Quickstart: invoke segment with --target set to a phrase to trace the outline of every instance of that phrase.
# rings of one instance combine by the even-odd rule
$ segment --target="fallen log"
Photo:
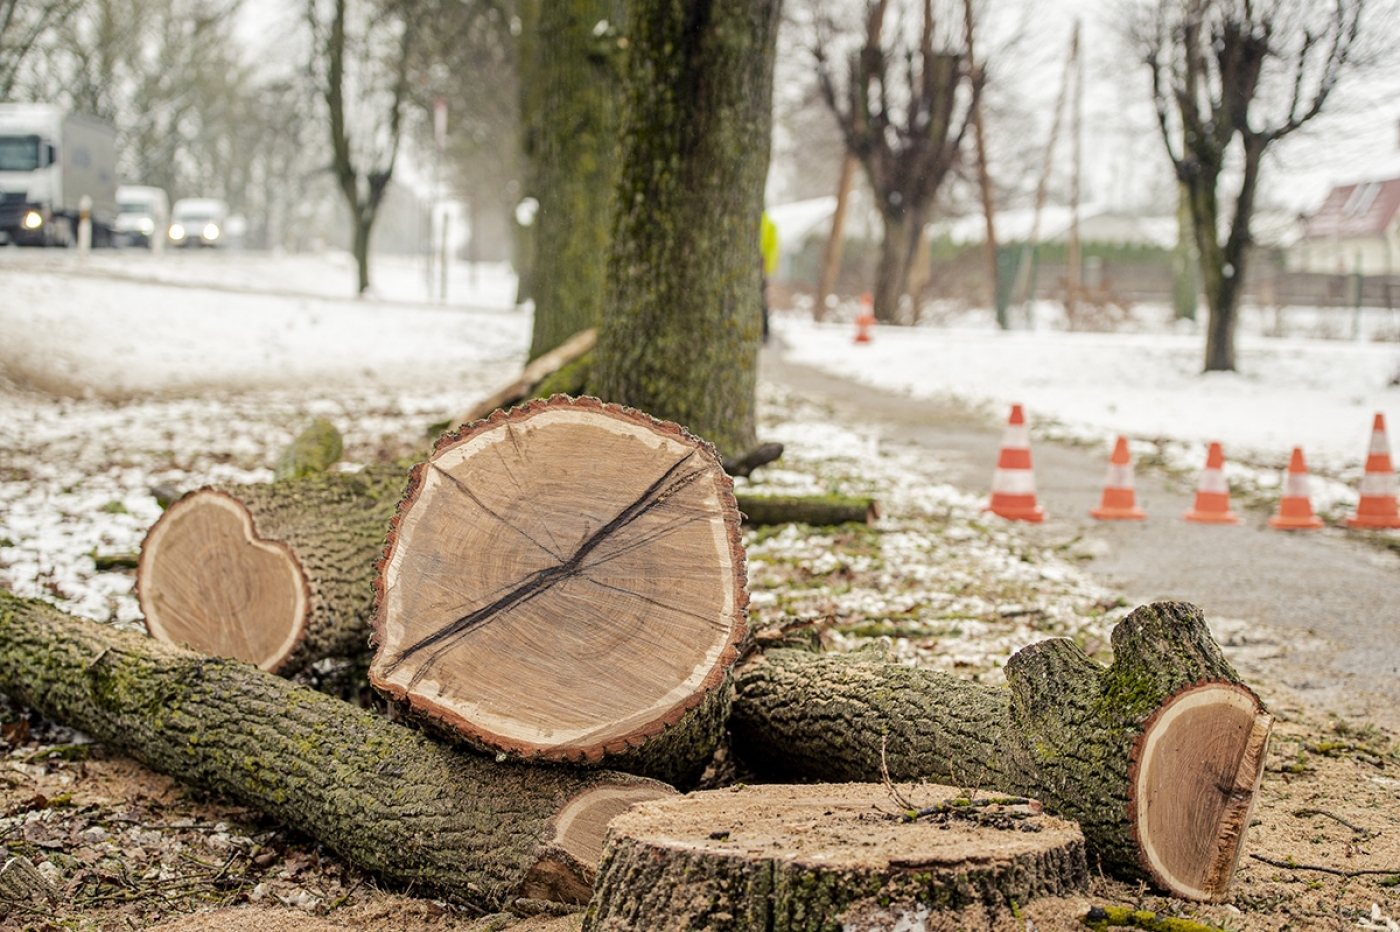
[[[172,503],[143,539],[135,586],[148,631],[155,638],[211,654],[245,660],[274,673],[293,674],[322,658],[366,653],[374,601],[375,560],[382,552],[390,521],[408,479],[406,466],[372,466],[356,473],[317,473],[274,483],[199,489]]]
[[[722,737],[731,693],[729,676],[745,626],[745,567],[732,488],[713,448],[676,425],[594,399],[557,396],[493,415],[441,439],[428,461],[415,467],[391,531],[377,582],[376,653],[369,671],[371,684],[418,717],[483,749],[509,757],[614,767],[682,783],[698,774]]]
[[[490,395],[465,411],[449,425],[449,430],[489,417],[496,410],[510,407],[533,397],[537,387],[550,376],[574,362],[594,348],[597,334],[596,328],[590,328],[574,335],[562,344],[528,363],[519,377],[502,386]]]
[[[885,767],[893,780],[929,779],[1034,796],[1052,813],[1081,823],[1092,862],[1120,875],[1148,878],[1177,897],[1218,902],[1226,893],[1238,862],[1263,766],[1272,719],[1223,657],[1197,607],[1165,601],[1139,608],[1117,625],[1112,636],[1114,661],[1107,669],[1092,661],[1071,640],[1051,639],[1016,652],[1005,667],[1009,689],[991,687],[933,671],[909,668],[862,651],[843,655],[772,649],[739,668],[731,723],[737,754],[764,772],[822,780],[878,780]]]
[[[671,787],[642,778],[603,771],[515,766],[447,748],[416,731],[238,661],[209,657],[71,616],[45,603],[0,592],[0,691],[53,720],[81,730],[108,746],[182,781],[225,794],[313,838],[349,862],[391,882],[489,910],[500,910],[520,898],[582,903],[588,900],[608,821],[633,803],[673,794]]]
[[[816,526],[832,526],[848,523],[856,523],[873,526],[880,516],[878,501],[873,499],[838,495],[814,496],[773,496],[740,494],[735,497],[744,522],[751,525],[772,525],[788,523],[800,523]]]
[[[746,786],[697,793],[641,804],[613,821],[584,925],[585,932],[662,932],[703,929],[709,932],[747,932],[751,930],[879,930],[923,928],[930,911],[959,910],[958,929],[1015,928],[1014,910],[1034,897],[1071,895],[1084,890],[1089,880],[1082,836],[1076,825],[1042,814],[1032,799],[965,799],[953,788],[928,784],[887,788],[876,783],[796,786]],[[904,811],[911,802],[920,807],[914,818]]]

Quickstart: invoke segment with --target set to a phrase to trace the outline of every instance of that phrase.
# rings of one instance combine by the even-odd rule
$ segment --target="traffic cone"
[[[1223,473],[1224,458],[1221,446],[1218,442],[1212,442],[1209,448],[1206,467],[1200,476],[1194,507],[1181,516],[1186,520],[1199,523],[1222,524],[1238,524],[1240,520],[1230,508],[1228,485]]]
[[[1271,527],[1289,530],[1322,528],[1323,522],[1314,514],[1310,499],[1308,475],[1301,447],[1295,447],[1292,452],[1278,511],[1268,522]]]
[[[871,336],[870,329],[875,321],[873,310],[873,299],[869,292],[861,295],[860,304],[860,309],[855,320],[857,331],[853,342],[858,343],[871,343]]]
[[[1381,528],[1400,528],[1400,509],[1397,505],[1396,476],[1392,466],[1383,413],[1377,413],[1374,418],[1373,431],[1365,471],[1360,486],[1360,499],[1356,513],[1345,521],[1348,527]]]
[[[1036,523],[1043,521],[1045,512],[1037,506],[1028,430],[1025,424],[1023,409],[1020,404],[1013,404],[1005,431],[993,480],[990,502],[985,509],[1005,518]]]
[[[1100,506],[1090,511],[1092,517],[1102,520],[1140,520],[1145,518],[1145,511],[1136,505],[1132,462],[1126,437],[1118,436],[1109,462],[1108,473]]]

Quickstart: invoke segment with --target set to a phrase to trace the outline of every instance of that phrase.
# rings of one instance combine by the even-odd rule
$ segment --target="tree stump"
[[[1086,889],[1088,876],[1082,835],[1074,824],[1044,815],[1034,801],[969,799],[950,787],[927,785],[897,787],[898,801],[880,784],[821,784],[800,786],[748,786],[701,792],[640,805],[613,821],[584,927],[589,932],[704,930],[715,932],[758,930],[802,930],[924,928],[912,921],[933,911],[964,910],[1013,922],[1010,909],[1040,895],[1068,895]],[[905,802],[920,806],[918,818],[908,819]]]
[[[415,468],[388,541],[377,584],[376,651],[369,678],[379,690],[429,722],[451,729],[472,744],[506,757],[610,766],[682,783],[700,771],[722,735],[731,693],[729,676],[745,626],[745,568],[732,487],[713,448],[676,425],[594,399],[556,396],[497,414],[440,440],[430,459]]]
[[[375,561],[383,549],[392,516],[408,479],[406,466],[373,466],[356,473],[322,473],[268,484],[199,489],[174,502],[153,526],[143,541],[137,576],[137,594],[149,633],[158,639],[215,655],[245,660],[273,673],[292,674],[321,658],[366,653],[374,602]]]
[[[874,780],[886,769],[894,780],[929,779],[1041,798],[1049,812],[1080,822],[1092,860],[1121,875],[1148,878],[1176,896],[1216,902],[1225,896],[1240,854],[1263,767],[1272,719],[1222,656],[1197,607],[1169,602],[1139,607],[1113,631],[1114,662],[1106,670],[1065,639],[1050,639],[1013,654],[1005,671],[1011,689],[989,687],[933,671],[905,667],[866,652],[821,655],[797,650],[771,650],[740,668],[731,724],[737,753],[764,771],[811,779]]]
[[[347,861],[393,883],[495,912],[522,898],[581,903],[588,901],[608,821],[634,803],[675,794],[673,788],[644,778],[605,771],[501,765],[481,756],[450,749],[413,729],[237,661],[203,655],[65,614],[45,602],[18,599],[0,590],[0,691],[53,720],[72,726],[176,779],[228,795],[319,841]]]

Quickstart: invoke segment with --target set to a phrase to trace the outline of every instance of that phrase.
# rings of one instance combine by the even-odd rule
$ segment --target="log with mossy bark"
[[[1023,798],[965,798],[953,788],[928,784],[896,786],[853,784],[795,786],[742,786],[643,803],[613,821],[584,927],[589,932],[664,932],[705,929],[709,932],[868,930],[951,928],[970,930],[1016,928],[1015,908],[1038,896],[1069,896],[1083,891],[1089,881],[1082,836],[1077,825],[1043,814],[1035,801]],[[946,921],[923,921],[936,910]]]
[[[676,425],[594,399],[559,396],[501,412],[441,439],[427,462],[417,465],[394,521],[377,582],[376,653],[369,672],[372,685],[420,718],[489,751],[510,757],[615,767],[683,784],[700,773],[722,736],[731,693],[729,674],[745,629],[745,568],[732,487],[713,448]]]
[[[344,859],[388,881],[489,910],[499,910],[522,898],[580,903],[588,900],[608,821],[634,803],[673,794],[674,789],[651,780],[612,772],[518,766],[451,749],[409,728],[238,661],[210,657],[69,615],[46,603],[0,593],[0,691],[53,720],[68,725],[179,780],[225,794],[321,842]]]
[[[367,654],[376,559],[382,552],[392,516],[408,480],[406,465],[375,465],[354,473],[315,473],[272,483],[202,488],[175,501],[149,531],[142,545],[137,575],[137,593],[149,633],[156,638],[212,654],[246,660],[274,673],[293,674],[319,659]]]
[[[810,779],[873,780],[886,768],[894,780],[928,779],[1037,797],[1049,811],[1082,824],[1092,862],[1120,875],[1149,878],[1170,893],[1193,900],[1220,900],[1232,882],[1263,767],[1272,719],[1222,655],[1197,607],[1168,601],[1140,607],[1117,625],[1112,634],[1114,662],[1105,670],[1066,638],[1044,641],[1013,654],[1005,669],[1009,690],[904,666],[866,651],[837,655],[775,649],[740,667],[731,725],[737,753],[763,771]]]
[[[800,523],[815,526],[833,526],[848,523],[856,523],[873,526],[881,514],[876,499],[841,495],[793,496],[741,494],[735,498],[746,525],[774,525],[788,523]]]

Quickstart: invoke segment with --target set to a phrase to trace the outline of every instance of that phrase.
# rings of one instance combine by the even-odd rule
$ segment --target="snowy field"
[[[528,344],[529,312],[513,307],[514,281],[505,267],[453,268],[447,303],[430,300],[422,261],[380,257],[373,266],[374,292],[353,298],[349,257],[100,252],[88,257],[0,248],[0,505],[0,583],[100,620],[139,623],[129,567],[99,568],[98,558],[133,555],[159,511],[156,489],[188,490],[209,483],[267,481],[279,452],[315,416],[328,417],[345,433],[348,464],[426,451],[435,429],[518,370]],[[1201,338],[1176,332],[1070,333],[1048,327],[1002,334],[987,324],[940,328],[876,328],[872,344],[855,346],[850,323],[817,325],[795,312],[775,316],[777,342],[793,360],[896,391],[959,398],[997,424],[1011,401],[1024,402],[1038,435],[1105,444],[1119,431],[1193,472],[1203,463],[1203,440],[1224,441],[1232,477],[1267,489],[1295,443],[1308,451],[1320,510],[1348,507],[1375,410],[1400,425],[1400,389],[1386,387],[1400,354],[1398,344],[1242,335],[1239,375],[1199,376]],[[1122,605],[1085,574],[1054,538],[982,513],[985,490],[954,489],[937,455],[885,445],[877,425],[840,425],[802,399],[764,385],[762,436],[789,444],[782,464],[759,472],[759,482],[771,488],[875,494],[886,506],[879,539],[759,532],[747,537],[755,614],[760,623],[793,616],[833,618],[837,637],[914,631],[894,644],[928,663],[995,672],[996,659],[1051,632],[1098,644]]]

